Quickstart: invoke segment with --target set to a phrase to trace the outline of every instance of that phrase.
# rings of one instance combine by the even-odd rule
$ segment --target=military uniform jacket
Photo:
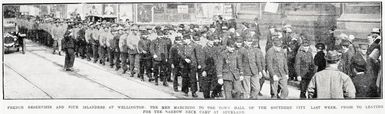
[[[53,29],[53,34],[52,35],[54,39],[55,40],[59,40],[60,34],[61,36],[61,31],[59,27],[55,26],[51,29]]]
[[[73,50],[75,47],[75,40],[72,36],[68,35],[65,35],[65,38],[62,39],[62,43],[63,43],[62,47],[64,50],[72,48]]]
[[[92,43],[90,44],[94,43],[92,36],[94,36],[92,34],[92,30],[91,29],[87,29],[85,32],[85,38],[87,43]]]
[[[157,58],[154,58],[154,60],[159,61],[165,60],[169,58],[168,55],[169,57],[169,51],[171,47],[171,40],[168,38],[158,38],[154,40],[153,41],[150,48],[150,53],[153,55],[157,55]]]
[[[99,39],[100,33],[98,29],[93,29],[92,34],[92,39],[96,41],[100,40]]]
[[[282,49],[279,51],[273,47],[269,49],[266,54],[266,61],[267,69],[269,72],[271,77],[272,76],[277,75],[277,76],[282,78],[283,76],[288,75],[287,57],[286,53],[285,53],[284,49]]]
[[[174,64],[174,66],[180,67],[182,65],[181,62],[181,61],[185,61],[181,59],[181,50],[183,47],[184,46],[180,44],[176,44],[176,42],[170,49],[170,53],[169,57],[170,57],[169,59],[172,64]]]
[[[230,81],[239,80],[239,78],[242,74],[243,76],[242,64],[242,60],[240,56],[239,55],[237,50],[234,50],[234,52],[230,52],[226,50],[227,51],[220,52],[222,53],[218,56],[217,71],[218,79],[228,80]]]
[[[99,38],[99,45],[104,47],[107,46],[107,32],[103,32],[105,31],[101,32],[100,31]]]
[[[108,48],[111,48],[111,45],[114,45],[115,41],[114,43],[114,35],[110,32],[106,32],[105,34],[106,40],[106,44]]]
[[[306,53],[303,49],[300,49],[297,54],[296,56],[295,63],[295,68],[297,75],[302,76],[303,79],[311,79],[313,74],[314,74],[315,70],[314,60],[312,54],[309,49]]]
[[[206,45],[203,49],[203,54],[198,56],[203,56],[204,58],[203,60],[202,69],[208,73],[206,74],[210,74],[212,75],[216,73],[216,66],[218,62],[217,59],[218,61],[218,57],[220,54],[220,47],[216,46],[211,46],[213,47],[207,46]]]
[[[191,44],[187,44],[183,45],[182,49],[181,50],[181,57],[183,62],[186,63],[185,60],[185,59],[189,59],[191,60],[190,65],[194,67],[196,67],[201,64],[201,62],[199,58],[198,60],[199,52],[200,54],[198,47],[199,47],[198,44],[197,44],[193,42],[189,43]]]
[[[242,59],[242,67],[244,75],[249,76],[254,76],[261,72],[265,69],[265,61],[262,53],[260,49],[259,48],[251,47],[247,48],[243,47],[244,48],[241,48],[239,52],[240,52],[240,56]]]
[[[131,34],[127,36],[129,37],[125,40],[127,40],[128,52],[130,54],[137,54],[138,52],[138,45],[140,38],[140,34],[133,35],[135,34],[131,33],[129,33]]]
[[[127,44],[126,40],[128,36],[128,34],[124,34],[120,36],[119,40],[119,44],[120,52],[124,53],[128,53],[128,48],[126,42]]]
[[[119,41],[121,34],[116,34],[112,36],[114,37],[113,38],[111,42],[110,40],[110,48],[116,51],[117,53],[120,49],[119,48]]]
[[[148,55],[146,56],[142,56],[141,59],[151,59],[151,57],[152,57],[150,52],[151,40],[147,39],[143,39],[143,38],[139,40],[138,47],[139,53],[143,54],[144,55]],[[146,51],[146,53],[143,52]]]

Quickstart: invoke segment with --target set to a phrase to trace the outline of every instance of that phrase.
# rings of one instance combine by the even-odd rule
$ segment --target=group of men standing
[[[290,25],[284,26],[282,31],[276,29],[276,27],[270,27],[264,54],[259,43],[261,35],[257,17],[252,24],[244,22],[240,24],[230,20],[226,22],[221,19],[208,26],[191,24],[187,25],[181,24],[177,25],[145,26],[134,24],[121,24],[106,22],[101,22],[71,23],[63,25],[56,21],[50,29],[53,40],[54,53],[59,49],[65,51],[67,61],[67,55],[73,55],[68,57],[69,65],[65,65],[66,69],[72,70],[74,58],[76,56],[103,65],[108,65],[118,71],[121,69],[123,74],[128,73],[132,77],[137,77],[144,81],[146,76],[149,82],[154,81],[155,85],[169,86],[169,82],[173,82],[172,85],[175,92],[181,91],[188,97],[191,90],[191,97],[198,97],[197,92],[199,91],[203,92],[204,98],[214,98],[223,96],[227,99],[259,99],[261,95],[260,91],[265,80],[270,80],[271,93],[271,98],[288,99],[289,91],[287,85],[290,78],[301,81],[300,88],[301,92],[299,97],[304,98],[326,97],[331,98],[354,98],[356,87],[350,82],[350,78],[342,73],[335,71],[334,64],[340,64],[338,54],[331,50],[325,54],[325,45],[321,43],[317,44],[314,49],[311,45],[311,39],[305,34],[295,34]],[[321,75],[327,75],[331,76],[337,73],[343,81],[327,86],[333,86],[337,90],[319,89],[324,87],[316,84],[326,84],[325,80],[329,82],[333,80],[315,78]],[[335,96],[321,96],[334,91],[343,90],[343,94],[339,94]],[[357,72],[361,71],[360,67],[355,67]],[[179,85],[179,76],[182,80],[182,85]],[[66,27],[65,32],[61,32],[63,27]],[[363,66],[360,61],[355,64]],[[322,90],[327,93],[318,93]]]

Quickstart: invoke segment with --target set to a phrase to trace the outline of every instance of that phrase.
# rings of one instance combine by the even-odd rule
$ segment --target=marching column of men
[[[73,70],[73,64],[75,56],[104,65],[106,64],[117,71],[122,70],[122,74],[127,74],[131,77],[137,77],[143,81],[147,78],[149,82],[154,81],[155,85],[169,86],[170,81],[175,92],[181,91],[187,96],[198,97],[197,92],[203,92],[203,97],[207,99],[221,97],[228,99],[260,99],[262,86],[265,80],[270,80],[270,97],[274,99],[288,99],[289,94],[288,85],[288,80],[296,80],[300,82],[300,98],[359,98],[378,97],[380,79],[378,66],[379,62],[378,52],[381,48],[379,30],[373,30],[369,42],[358,41],[344,35],[335,37],[336,43],[329,48],[320,42],[312,48],[310,37],[303,34],[296,34],[291,25],[285,25],[282,30],[274,26],[270,26],[266,49],[262,51],[259,41],[261,35],[257,18],[253,24],[243,22],[237,27],[235,22],[218,21],[210,26],[187,25],[181,24],[177,26],[170,25],[154,27],[134,24],[120,24],[105,22],[62,22],[57,20],[53,22],[37,22],[20,19],[17,21],[22,32],[27,32],[30,39],[46,44],[50,42],[46,39],[52,39],[54,54],[63,51],[66,56],[65,68],[69,71]],[[49,35],[33,34],[38,29],[48,31]],[[332,77],[328,79],[320,76],[338,74],[338,77]],[[329,79],[339,79],[344,81],[336,82]],[[331,86],[334,88],[325,88],[321,85],[327,87]],[[327,48],[339,49],[334,51]],[[326,93],[334,94],[328,96]],[[329,83],[332,85],[324,85]]]

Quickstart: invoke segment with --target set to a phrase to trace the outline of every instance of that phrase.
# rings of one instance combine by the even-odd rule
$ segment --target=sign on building
[[[188,14],[188,5],[178,5],[177,7],[178,13],[187,14]]]
[[[265,10],[265,12],[276,13],[278,12],[279,5],[280,4],[276,3],[267,2],[265,6],[264,12]]]

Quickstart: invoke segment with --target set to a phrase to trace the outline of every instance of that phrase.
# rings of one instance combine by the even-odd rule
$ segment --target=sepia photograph
[[[382,52],[382,2],[241,2],[237,3],[183,2],[120,2],[107,2],[99,3],[2,3],[3,83],[3,100],[76,99],[141,99],[164,100],[228,100],[232,99],[243,100],[272,100],[326,99],[330,100],[355,99],[382,99],[383,83],[381,52]]]

